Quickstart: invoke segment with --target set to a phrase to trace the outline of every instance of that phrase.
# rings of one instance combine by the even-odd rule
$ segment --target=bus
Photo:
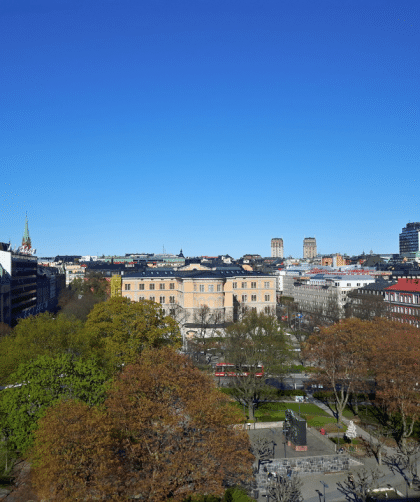
[[[249,376],[251,368],[255,368],[255,365],[249,365],[245,364],[241,365],[237,365],[230,363],[217,363],[215,369],[215,377],[228,377],[245,376]],[[264,368],[262,364],[258,364],[256,368],[257,371],[254,374],[255,377],[264,377]]]

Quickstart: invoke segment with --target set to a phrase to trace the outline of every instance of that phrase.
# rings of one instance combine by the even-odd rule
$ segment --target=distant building
[[[304,238],[303,245],[303,258],[306,259],[310,259],[315,258],[317,254],[317,250],[316,239],[313,237],[306,237],[308,238]]]
[[[338,267],[344,266],[348,264],[346,259],[341,255],[337,253],[337,254],[333,255],[323,256],[321,260],[321,266],[330,266],[335,268]]]
[[[45,267],[38,267],[35,251],[32,247],[28,227],[28,221],[26,217],[24,233],[21,246],[17,249],[12,250],[10,243],[0,243],[0,306],[1,310],[0,317],[6,324],[14,326],[20,318],[23,318],[56,308],[58,295],[64,285],[64,275],[57,269]],[[38,297],[38,287],[39,289],[39,300]]]
[[[420,222],[414,222],[412,223],[407,223],[406,227],[404,227],[399,235],[399,247],[400,255],[409,258],[416,258],[420,257]]]
[[[388,305],[388,306],[392,320],[394,320],[420,327],[420,280],[416,277],[403,278],[399,278],[397,283],[385,289],[385,301]]]
[[[284,252],[283,239],[281,238],[274,238],[272,239],[271,240],[271,256],[275,258],[283,258],[284,256]]]

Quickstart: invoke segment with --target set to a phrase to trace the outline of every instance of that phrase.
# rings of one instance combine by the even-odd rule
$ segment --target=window
[[[232,288],[235,289],[237,289],[237,282],[233,282],[232,284]]]
[[[150,296],[149,300],[151,301],[155,301],[155,297],[154,296]]]
[[[246,282],[242,282],[242,286],[241,284],[242,289],[246,289],[247,287],[247,283]]]
[[[140,290],[144,290],[144,284],[143,283],[139,283],[138,288]]]
[[[251,289],[256,289],[256,282],[251,282]]]
[[[150,285],[149,283],[149,290],[154,290],[155,289],[155,285],[151,283]]]
[[[265,289],[269,289],[270,287],[270,282],[264,282],[264,287]]]
[[[265,301],[270,301],[270,295],[265,295]]]
[[[145,297],[144,299],[144,296],[139,296],[138,299],[138,301],[144,301]]]
[[[253,302],[257,301],[257,296],[255,295],[251,295],[251,301]]]
[[[165,283],[160,283],[159,285],[159,289],[162,290],[166,289],[165,288]]]
[[[131,289],[131,284],[125,284],[125,290],[127,291]]]
[[[175,309],[170,309],[169,313],[171,316],[175,316]]]
[[[208,287],[208,291],[210,292],[214,292],[214,285],[209,285]]]
[[[351,287],[351,283],[347,283],[347,286],[350,287]]]
[[[204,290],[204,285],[199,285],[199,290],[200,292],[204,292],[205,288]]]
[[[165,296],[160,296],[159,302],[162,304],[166,303],[165,302]]]
[[[243,303],[247,302],[247,295],[242,295],[242,301]]]
[[[362,283],[357,283],[357,286],[360,286],[361,284]]]
[[[170,289],[172,290],[175,289],[175,284],[174,283],[170,283],[169,288]]]
[[[266,314],[270,314],[271,312],[271,311],[270,307],[266,307],[265,306],[264,311]]]
[[[220,284],[217,285],[217,290],[218,292],[222,291],[222,285]]]
[[[174,296],[170,296],[169,299],[169,303],[174,304],[175,302],[175,298]]]

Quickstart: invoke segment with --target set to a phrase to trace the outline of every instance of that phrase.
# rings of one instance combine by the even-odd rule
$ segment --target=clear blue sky
[[[315,235],[320,253],[398,252],[398,234],[408,221],[420,221],[419,192],[420,1],[412,0],[0,0],[0,173],[1,199],[0,240],[20,245],[27,210],[31,237],[40,257],[61,254],[118,254],[128,252],[177,252],[182,246],[185,256],[257,253],[268,257],[271,237],[283,237],[286,255],[302,256],[302,238]]]

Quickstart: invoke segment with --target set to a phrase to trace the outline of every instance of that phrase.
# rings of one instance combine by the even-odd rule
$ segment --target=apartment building
[[[389,310],[391,319],[405,323],[411,324],[417,327],[420,327],[420,279],[415,277],[416,278],[399,278],[397,283],[389,287],[385,288],[385,302]]]
[[[349,292],[375,282],[375,278],[368,275],[343,275],[316,274],[312,275],[284,275],[284,281],[283,294],[294,298],[300,309],[307,312],[311,312],[318,310],[325,312],[335,306],[341,314],[344,314],[344,306],[347,301],[347,296]]]

